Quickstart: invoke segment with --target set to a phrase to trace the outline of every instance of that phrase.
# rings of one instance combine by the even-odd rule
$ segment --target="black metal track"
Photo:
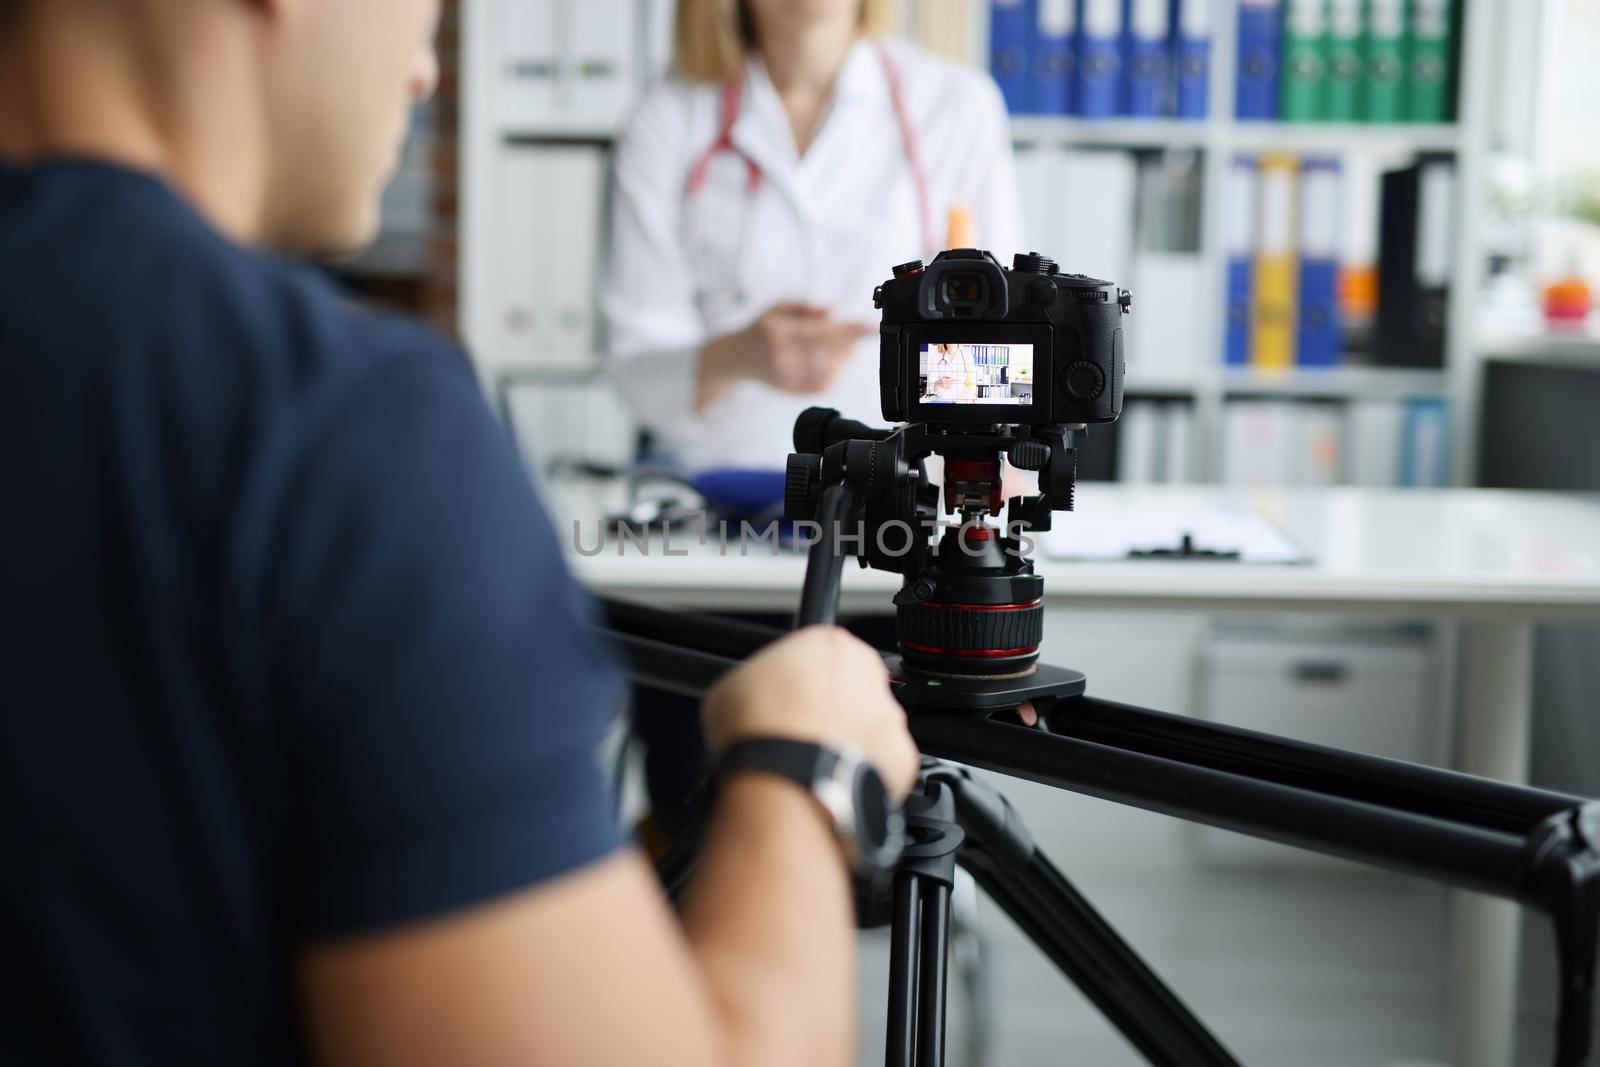
[[[1523,902],[1551,913],[1563,941],[1561,1009],[1556,1063],[1564,1067],[1587,1066],[1596,915],[1600,908],[1599,832],[1587,828],[1594,815],[1584,798],[1318,746],[1079,695],[1046,706],[1038,728],[974,712],[911,710],[909,728],[925,754]],[[1106,956],[1121,972],[1096,959],[1096,914],[1040,856],[1036,865],[1004,877],[978,863],[972,866],[980,883],[1131,1040],[1156,1063],[1232,1063],[1230,1058],[1130,951]],[[723,672],[782,633],[758,626],[607,600],[605,630],[629,661],[636,680],[691,696],[705,691]],[[801,622],[831,620],[836,602],[837,568],[825,583],[810,583]],[[942,989],[942,974],[925,973],[932,960],[897,976],[913,997],[923,981]],[[673,874],[680,886],[689,862],[681,856]],[[931,1035],[900,1034],[906,1051],[921,1037]]]
[[[1065,700],[1051,711],[1049,732],[962,713],[912,713],[911,730],[924,752],[1082,793],[1531,903],[1524,826],[1582,802],[1577,798],[1277,738],[1084,697]],[[780,635],[767,628],[607,601],[611,632],[642,682],[680,692],[699,693],[738,659]]]

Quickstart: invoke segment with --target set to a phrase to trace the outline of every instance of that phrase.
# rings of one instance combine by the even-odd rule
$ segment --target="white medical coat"
[[[761,167],[761,186],[749,201],[747,164],[737,152],[718,152],[692,208],[685,195],[690,171],[720,131],[723,87],[674,79],[658,84],[640,101],[617,146],[609,263],[601,279],[601,308],[608,326],[609,370],[629,407],[689,472],[718,467],[783,468],[798,412],[811,405],[834,406],[848,416],[880,425],[877,332],[859,343],[832,388],[817,394],[785,393],[760,382],[743,380],[697,414],[693,406],[698,350],[711,338],[745,327],[776,301],[805,301],[827,308],[837,319],[876,324],[872,293],[897,263],[931,255],[923,243],[915,184],[883,68],[871,42],[858,42],[849,53],[812,143],[800,158],[780,99],[758,58],[748,62],[742,107],[730,135],[737,148]],[[889,41],[928,184],[933,240],[944,242],[949,208],[960,205],[973,211],[977,246],[993,251],[1005,266],[1021,247],[1012,151],[1004,102],[989,75],[898,41]],[[739,278],[741,241],[746,269]]]

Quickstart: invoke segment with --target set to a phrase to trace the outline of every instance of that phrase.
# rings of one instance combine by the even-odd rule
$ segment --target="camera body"
[[[885,421],[944,425],[1061,425],[1107,423],[1116,420],[1122,408],[1125,361],[1121,316],[1131,308],[1130,294],[1110,283],[1081,275],[1060,273],[1054,261],[1037,254],[1018,254],[1011,269],[1003,268],[991,253],[970,248],[943,251],[927,266],[917,260],[894,268],[894,276],[874,291],[875,306],[881,311],[880,403]]]

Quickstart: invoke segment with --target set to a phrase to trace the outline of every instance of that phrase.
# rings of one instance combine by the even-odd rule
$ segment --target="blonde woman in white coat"
[[[970,240],[1007,260],[1020,241],[1014,175],[1005,104],[989,75],[884,36],[895,17],[889,0],[678,0],[674,74],[643,98],[618,144],[610,268],[604,297],[613,377],[633,412],[689,474],[712,468],[782,468],[796,415],[813,403],[836,407],[849,416],[878,423],[877,336],[871,292],[896,263],[930,256],[945,245],[952,208],[971,220]]]

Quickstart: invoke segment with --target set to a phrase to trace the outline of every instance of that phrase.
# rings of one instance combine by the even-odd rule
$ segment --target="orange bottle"
[[[1573,269],[1565,276],[1551,283],[1544,288],[1543,296],[1544,310],[1547,320],[1564,323],[1579,322],[1588,317],[1592,304],[1592,294],[1587,282]]]
[[[950,207],[947,213],[947,229],[946,248],[975,248],[975,224],[973,210],[966,205],[958,204]]]

